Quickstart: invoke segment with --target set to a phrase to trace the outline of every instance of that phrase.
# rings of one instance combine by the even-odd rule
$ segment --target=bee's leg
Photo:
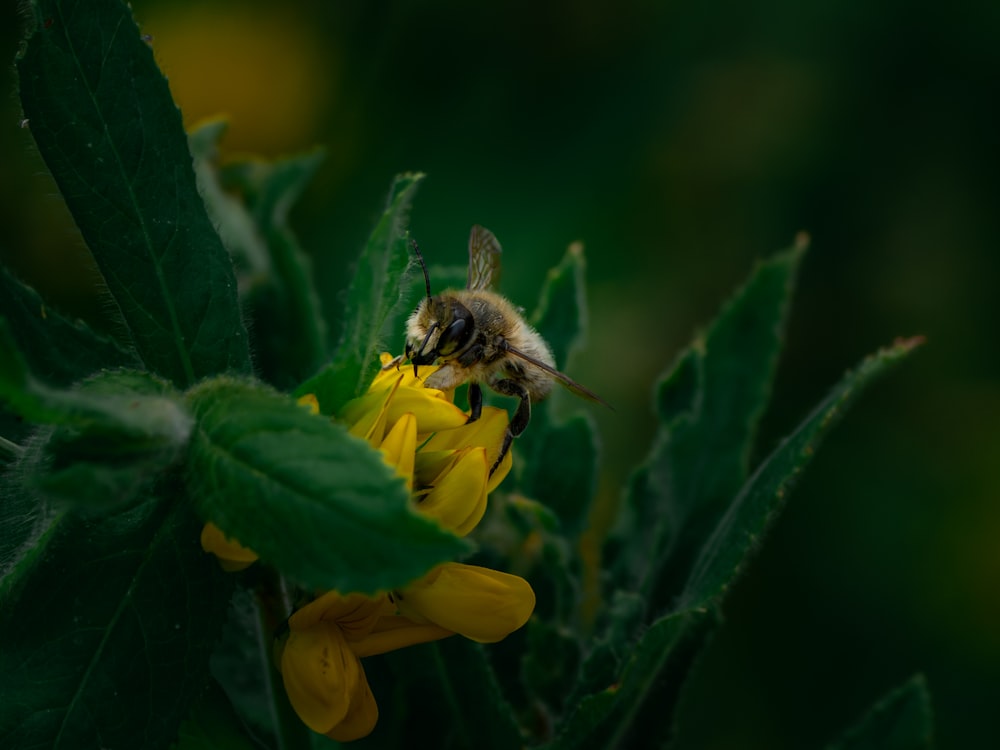
[[[470,408],[470,414],[467,420],[467,424],[478,420],[481,416],[483,404],[483,394],[482,389],[478,382],[470,381],[468,389],[468,400]]]
[[[500,452],[489,472],[491,477],[505,457],[511,446],[513,439],[521,434],[527,426],[530,419],[531,406],[528,391],[517,381],[510,379],[502,379],[491,383],[491,387],[499,394],[518,397],[520,402],[506,430]]]
[[[484,351],[484,346],[480,343],[474,343],[457,357],[458,362],[464,367],[468,368],[482,360]]]
[[[481,415],[483,403],[483,396],[481,388],[478,382],[470,381],[468,392],[468,400],[470,408],[470,415],[466,423],[474,422],[479,419]],[[475,343],[460,355],[457,358],[458,363],[463,367],[468,368],[480,361],[483,355],[483,346],[479,343]]]
[[[389,362],[381,366],[381,370],[384,371],[388,370],[394,367],[398,370],[400,365],[408,355],[401,354],[396,356]]]

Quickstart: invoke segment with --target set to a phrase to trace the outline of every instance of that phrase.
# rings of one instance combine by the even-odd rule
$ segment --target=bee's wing
[[[501,247],[493,233],[481,226],[475,224],[471,231],[469,241],[469,263],[467,285],[468,290],[491,289],[498,285],[500,274]]]
[[[613,407],[598,395],[573,380],[563,373],[541,361],[523,352],[508,345],[507,349],[508,353],[519,358],[548,373],[563,386],[579,397],[601,404],[614,411]]]

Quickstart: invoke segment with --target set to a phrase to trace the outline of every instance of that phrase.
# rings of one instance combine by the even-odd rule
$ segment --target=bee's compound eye
[[[466,343],[469,333],[471,333],[471,327],[467,325],[466,319],[462,318],[458,318],[451,323],[442,333],[439,338],[437,346],[438,353],[443,356],[447,356]]]

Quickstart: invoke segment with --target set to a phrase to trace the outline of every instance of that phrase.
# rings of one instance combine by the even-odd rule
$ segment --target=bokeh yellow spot
[[[320,42],[303,9],[283,6],[240,5],[238,9],[202,4],[180,7],[164,4],[139,14],[142,33],[150,36],[155,58],[169,81],[172,93],[182,111],[186,128],[207,117],[225,115],[232,124],[225,141],[228,150],[277,155],[312,145],[318,138],[325,109],[334,98],[339,77],[336,45]]]

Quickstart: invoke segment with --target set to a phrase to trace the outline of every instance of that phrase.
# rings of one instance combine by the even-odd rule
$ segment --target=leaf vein
[[[129,175],[118,144],[109,131],[107,114],[97,96],[94,86],[85,74],[74,37],[68,33],[64,33],[75,67],[78,72],[84,88],[99,119],[117,170],[125,185],[127,201],[142,237],[142,246],[154,270],[159,292],[169,319],[169,327],[186,380],[182,385],[191,384],[195,379],[193,367],[189,353],[186,348],[177,313],[162,267],[162,258],[158,256],[156,246],[136,195],[134,181],[138,177]],[[137,113],[139,120],[140,146],[141,152],[136,163],[136,170],[141,166],[147,147],[143,124],[143,113],[140,107]],[[125,19],[121,16],[108,44],[106,55],[110,55],[113,41]],[[61,4],[57,4],[61,27],[68,28],[67,20]],[[130,77],[128,82],[134,87],[134,78]],[[102,60],[102,70],[106,61]]]
[[[83,674],[63,715],[52,747],[58,747],[62,736],[67,727],[69,717],[81,698],[93,671],[95,670],[111,640],[111,633],[117,626],[126,610],[133,606],[132,595],[138,584],[144,571],[152,556],[149,552],[156,548],[162,535],[168,533],[165,521],[169,510],[158,513],[154,511],[151,515],[160,517],[147,519],[144,523],[154,525],[155,531],[145,550],[145,555],[131,578],[125,593],[108,622],[108,626],[103,629],[103,635]]]

